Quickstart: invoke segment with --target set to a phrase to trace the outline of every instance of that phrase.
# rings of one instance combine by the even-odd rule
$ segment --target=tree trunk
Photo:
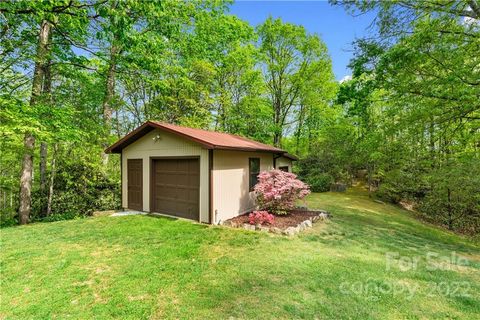
[[[106,82],[104,99],[102,104],[103,110],[103,118],[106,130],[107,138],[110,134],[111,128],[111,122],[113,110],[112,106],[115,93],[115,80],[117,57],[119,51],[116,42],[116,37],[114,37],[110,49],[110,55],[109,64],[106,76]],[[105,166],[108,162],[108,154],[102,151],[102,161]],[[108,146],[105,142],[104,146],[105,148]]]
[[[305,108],[303,104],[300,105],[300,106],[298,123],[296,133],[295,131],[296,143],[296,153],[298,156],[299,152],[299,148],[301,135],[303,127],[304,120],[304,116]]]
[[[103,110],[103,118],[107,127],[111,126],[112,110],[112,105],[115,92],[115,79],[116,65],[117,49],[116,45],[112,44],[110,50],[110,57],[109,64],[106,76],[106,83],[104,99],[102,104]]]
[[[42,215],[46,215],[46,198],[47,192],[46,194],[47,172],[46,174],[47,168],[47,164],[48,146],[46,142],[41,142],[40,149],[40,161],[39,165],[40,181],[40,208]]]
[[[54,182],[56,171],[56,159],[58,147],[56,143],[53,146],[53,153],[51,163],[51,170],[49,188],[47,203],[46,216],[49,216],[51,213],[52,204],[54,188]]]
[[[42,93],[44,82],[45,73],[47,68],[50,48],[49,48],[48,44],[50,37],[51,30],[51,26],[49,22],[43,19],[40,26],[35,63],[34,73],[33,77],[31,94],[30,105],[31,106],[35,105],[39,97]]]
[[[29,220],[31,208],[31,194],[32,182],[33,160],[33,153],[35,142],[35,138],[30,134],[26,134],[24,138],[24,144],[25,152],[23,157],[22,166],[22,171],[20,181],[19,206],[19,224],[27,224]]]
[[[120,139],[122,137],[120,125],[119,113],[120,112],[116,111],[116,131],[117,139]]]
[[[310,154],[312,150],[312,142],[313,140],[312,135],[312,131],[310,125],[308,127],[308,135],[307,152],[305,153]]]
[[[48,150],[48,146],[47,142],[42,141],[40,147],[40,165],[39,169],[40,175],[40,195],[41,211],[44,216],[47,212],[46,202],[46,198],[47,194],[46,190],[47,178],[47,166]],[[43,86],[42,93],[45,98],[45,101],[49,103],[53,108],[52,102],[51,89],[52,83],[51,62],[51,57],[49,57],[44,68],[44,82]],[[49,45],[51,45],[52,36],[52,32],[50,32],[49,39]]]
[[[368,194],[369,198],[372,198],[372,177],[374,168],[375,167],[369,164],[367,165],[367,169],[368,187]]]
[[[274,146],[280,148],[281,142],[281,135],[276,128],[274,135]]]
[[[276,97],[274,103],[274,123],[275,127],[274,136],[274,146],[276,147],[280,147],[281,145],[282,132],[281,115],[281,102],[279,97]]]
[[[33,153],[35,145],[35,137],[30,133],[26,133],[24,139],[24,147],[25,149],[23,158],[20,182],[19,203],[19,223],[24,224],[28,223],[30,217],[31,207],[31,196],[33,167]],[[45,67],[48,60],[49,50],[48,42],[50,37],[51,27],[50,23],[43,19],[40,26],[35,65],[31,92],[30,107],[34,107],[38,99],[42,92],[42,88],[45,72]]]
[[[46,186],[46,179],[47,181],[46,172],[48,147],[46,142],[41,142],[40,149],[40,162],[39,166],[40,180],[40,190],[43,196]]]
[[[433,169],[435,166],[435,137],[434,139],[435,131],[435,127],[433,117],[430,117],[429,130],[429,150],[430,154],[431,166]]]

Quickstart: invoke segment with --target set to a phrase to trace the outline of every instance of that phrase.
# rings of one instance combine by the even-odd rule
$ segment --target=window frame
[[[249,190],[250,192],[254,190],[254,186],[258,183],[258,176],[260,173],[260,158],[258,157],[250,157],[249,159],[248,157],[249,172],[248,176],[249,180]],[[258,162],[258,172],[252,172],[252,161],[254,161],[257,160]],[[252,183],[252,175],[255,174],[254,181],[253,185]]]

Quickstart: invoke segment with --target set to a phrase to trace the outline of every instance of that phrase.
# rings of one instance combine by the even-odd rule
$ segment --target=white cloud
[[[352,76],[351,75],[347,75],[345,76],[338,82],[342,83],[346,81],[352,80]]]

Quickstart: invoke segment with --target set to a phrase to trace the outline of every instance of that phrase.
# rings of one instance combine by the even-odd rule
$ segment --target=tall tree
[[[25,133],[24,142],[25,152],[23,157],[20,181],[19,208],[19,220],[20,224],[24,224],[28,223],[31,209],[31,193],[32,185],[33,163],[33,154],[35,143],[35,138],[32,132]],[[51,24],[46,20],[42,20],[39,27],[37,51],[35,59],[34,76],[33,75],[30,104],[30,108],[34,108],[42,93],[42,86],[44,85],[46,69],[48,62],[48,57],[50,53],[50,49],[48,45],[51,29]]]
[[[338,102],[344,106],[346,114],[359,133],[353,158],[362,159],[369,173],[369,181],[380,187],[379,194],[392,201],[408,201],[417,207],[428,219],[456,230],[478,230],[477,218],[480,214],[478,197],[467,196],[478,183],[466,168],[470,166],[480,167],[480,155],[478,147],[480,128],[480,61],[477,53],[480,42],[480,26],[477,8],[478,1],[468,1],[395,1],[383,2],[361,1],[333,1],[343,4],[350,10],[359,12],[376,11],[378,36],[357,41],[355,58],[352,62],[353,79],[341,85]]]
[[[329,58],[325,44],[315,35],[308,34],[303,27],[283,22],[279,19],[268,18],[263,24],[258,27],[260,42],[259,48],[262,55],[262,67],[271,105],[274,127],[273,144],[280,147],[282,137],[286,128],[289,124],[291,115],[294,107],[299,105],[299,99],[304,85],[318,73],[323,71],[323,65],[328,62]]]
[[[102,103],[102,116],[107,138],[111,133],[112,118],[115,101],[116,85],[116,76],[117,70],[125,45],[127,45],[128,33],[132,28],[138,18],[135,12],[132,12],[130,4],[131,3],[113,0],[106,4],[104,10],[99,10],[104,19],[100,25],[104,33],[102,37],[106,40],[107,52],[104,58],[105,62],[104,81],[104,95]],[[108,155],[102,151],[102,157],[104,166],[108,163]],[[108,145],[108,139],[104,144],[105,149]]]
[[[83,16],[84,9],[90,5],[71,1],[67,3],[62,1],[48,1],[36,3],[27,1],[1,3],[0,11],[6,19],[6,28],[11,27],[23,31],[16,34],[16,41],[26,43],[20,60],[9,66],[12,71],[18,66],[29,68],[29,62],[33,61],[33,75],[31,81],[29,105],[27,113],[40,115],[44,109],[44,105],[48,103],[48,99],[51,89],[51,71],[53,48],[51,41],[52,32],[56,28],[58,23],[64,23],[60,17],[67,17],[68,22],[72,21],[73,17]],[[31,200],[33,172],[33,156],[35,148],[36,135],[40,132],[39,128],[27,127],[24,137],[24,151],[19,185],[20,189],[19,196],[19,221],[22,225],[28,222],[31,210]],[[42,186],[44,187],[45,177],[45,167],[42,166],[41,175]],[[28,32],[28,28],[35,25],[38,30],[35,35]],[[28,49],[29,45],[36,48],[31,54]],[[7,50],[6,54],[15,54],[15,50]],[[46,157],[42,157],[42,162],[45,163]],[[42,155],[46,155],[43,147]],[[74,28],[78,30],[78,23]],[[71,26],[71,22],[66,24]],[[13,22],[17,25],[12,26]]]

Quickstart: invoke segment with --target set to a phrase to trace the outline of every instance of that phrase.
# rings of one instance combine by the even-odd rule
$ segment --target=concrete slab
[[[149,214],[147,212],[143,212],[139,211],[127,210],[129,211],[125,211],[117,212],[111,215],[111,217],[123,216],[134,215],[145,215]]]

